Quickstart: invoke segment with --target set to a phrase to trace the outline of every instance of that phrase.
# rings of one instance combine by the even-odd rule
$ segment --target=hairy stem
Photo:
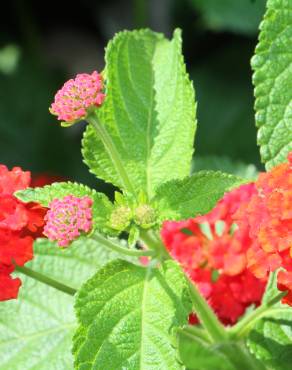
[[[188,325],[179,330],[184,334],[186,334],[191,337],[198,338],[207,344],[208,343],[210,343],[210,338],[208,334],[205,330],[201,328],[196,325]]]
[[[75,289],[68,286],[58,281],[48,277],[48,276],[44,275],[29,268],[24,266],[19,266],[15,265],[15,270],[23,274],[36,280],[52,287],[56,289],[72,296],[74,296],[75,295],[77,291]]]
[[[200,293],[197,288],[195,284],[188,280],[191,296],[193,307],[202,325],[205,329],[211,339],[214,343],[218,342],[222,342],[226,341],[227,337],[227,333],[224,327],[219,320],[205,299]]]
[[[254,311],[249,315],[244,318],[235,325],[229,330],[229,336],[235,339],[240,339],[246,337],[249,332],[253,327],[259,319],[270,314],[278,312],[282,312],[286,308],[276,307],[272,307],[277,303],[286,295],[286,292],[281,292],[266,303],[260,306]]]
[[[126,171],[123,165],[121,158],[117,149],[112,139],[104,126],[99,121],[95,113],[91,113],[93,114],[88,115],[87,120],[94,128],[98,136],[102,141],[109,156],[117,172],[118,173],[123,184],[124,189],[129,193],[135,195],[135,190],[131,183]]]
[[[148,256],[152,256],[156,255],[156,252],[152,250],[140,250],[128,249],[123,247],[116,243],[115,243],[109,239],[106,238],[99,234],[95,234],[91,236],[91,240],[92,239],[108,249],[109,249],[115,252],[128,256],[137,257]]]
[[[149,249],[155,251],[160,260],[164,260],[169,259],[171,258],[160,239],[158,235],[156,234],[154,230],[145,230],[141,229],[140,232],[140,238],[143,243],[147,245]]]

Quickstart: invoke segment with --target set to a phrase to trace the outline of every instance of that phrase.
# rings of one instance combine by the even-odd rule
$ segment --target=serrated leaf
[[[215,348],[215,346],[208,345],[204,343],[194,336],[181,330],[179,332],[179,354],[182,361],[185,366],[190,370],[236,370],[227,358]]]
[[[113,208],[113,205],[107,197],[103,193],[99,193],[85,185],[71,182],[58,182],[51,185],[47,185],[43,187],[31,188],[16,192],[15,195],[21,200],[25,202],[36,202],[48,208],[50,203],[54,199],[59,198],[63,198],[68,195],[73,195],[77,197],[89,196],[93,201],[93,205],[92,207],[94,223],[95,228],[102,232],[107,228],[107,224]]]
[[[96,113],[101,123],[106,129],[117,149],[122,162],[133,188],[138,192],[143,189],[151,198],[157,186],[166,181],[175,178],[182,178],[188,175],[193,151],[193,142],[196,125],[194,91],[191,83],[186,73],[181,50],[181,38],[180,31],[175,31],[173,39],[169,41],[160,34],[147,30],[129,32],[125,31],[117,34],[107,47],[106,56],[106,62],[107,96],[104,105]],[[123,184],[114,166],[108,153],[93,128],[90,124],[86,130],[83,141],[83,154],[85,162],[93,173],[104,180],[110,182],[123,189]]]
[[[260,149],[262,160],[268,169],[286,160],[288,152],[292,150],[292,55],[290,51],[292,42],[292,2],[288,0],[269,0],[267,3],[267,11],[260,27],[259,43],[256,48],[256,53],[252,60],[252,67],[254,71],[253,80],[255,87],[255,93],[256,101],[255,105],[256,113],[256,122],[258,129],[258,142]]]
[[[117,260],[108,264],[87,282],[83,286],[78,294],[75,307],[80,326],[75,335],[74,340],[75,369],[115,370],[128,369],[135,370],[140,369],[171,370],[182,369],[177,357],[175,328],[186,323],[191,306],[186,295],[187,289],[185,278],[177,264],[172,261],[167,261],[159,268],[143,268],[121,260]]]
[[[19,274],[22,284],[18,300],[0,302],[0,370],[73,370],[73,361],[71,353],[72,339],[73,332],[76,327],[75,317],[73,311],[74,298],[57,290],[37,281]],[[46,239],[39,239],[35,244],[35,258],[27,265],[33,269],[73,287],[77,289],[87,279],[101,266],[109,260],[118,257],[115,253],[109,253],[88,239],[82,238],[80,240],[73,242],[69,249],[62,250]]]
[[[183,219],[205,214],[213,208],[218,200],[223,196],[225,192],[243,183],[243,180],[238,177],[220,172],[205,171],[204,170],[182,180],[173,180],[163,185],[157,190],[157,194],[155,199],[161,221],[167,219]]]
[[[292,361],[292,308],[286,308],[286,310],[281,309],[271,317],[264,318],[257,323],[254,329],[250,332],[248,340],[248,346],[250,350],[258,359],[262,361],[270,368],[276,370],[290,370]]]
[[[246,0],[190,0],[194,7],[201,12],[201,16],[207,26],[211,29],[217,31],[228,31],[248,35],[256,34],[262,16],[264,12],[266,0],[258,0],[254,1]]]

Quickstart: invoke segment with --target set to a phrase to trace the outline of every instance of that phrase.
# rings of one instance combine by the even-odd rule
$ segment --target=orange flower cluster
[[[248,267],[256,277],[266,279],[269,272],[273,271],[281,267],[286,271],[281,270],[278,274],[278,288],[283,291],[288,291],[282,302],[292,306],[292,261],[291,257],[292,253],[292,151],[288,157],[288,162],[279,165],[275,167],[269,172],[260,174],[256,184],[256,191],[252,196],[248,203],[242,205],[234,216],[239,228],[248,228],[252,243],[247,253]]]

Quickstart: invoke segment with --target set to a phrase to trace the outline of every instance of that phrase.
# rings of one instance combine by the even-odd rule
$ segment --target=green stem
[[[99,121],[96,114],[92,113],[88,115],[87,120],[94,128],[98,136],[102,141],[109,156],[114,166],[122,181],[124,189],[129,193],[135,195],[135,190],[132,185],[125,169],[118,151],[112,139],[104,126]]]
[[[206,343],[210,343],[210,338],[208,334],[205,330],[201,328],[196,325],[192,326],[188,325],[179,330],[184,334],[186,334],[193,337],[198,338],[205,342]]]
[[[197,288],[195,284],[188,280],[190,289],[191,297],[194,309],[202,325],[214,343],[219,342],[224,342],[227,338],[227,333],[224,327],[220,322],[215,314],[204,298],[200,293]]]
[[[157,255],[158,255],[160,260],[164,260],[169,259],[171,258],[160,239],[153,231],[154,230],[148,230],[148,231],[141,229],[140,232],[140,237],[141,241],[147,245],[149,249],[155,251]]]
[[[75,289],[61,283],[55,280],[50,278],[47,276],[35,271],[30,269],[30,268],[23,266],[19,266],[15,265],[15,270],[23,274],[43,283],[52,287],[67,294],[74,296],[75,295],[77,291]]]
[[[105,247],[115,252],[128,256],[137,257],[148,256],[152,256],[156,255],[156,252],[152,250],[140,250],[128,249],[120,246],[109,239],[106,238],[99,234],[95,234],[91,236],[91,240],[92,239],[100,244]]]
[[[217,317],[203,297],[201,295],[195,285],[188,279],[191,295],[193,306],[198,317],[202,325],[205,329],[212,341],[213,342],[220,342],[225,341],[227,337],[227,333],[224,327],[220,322]],[[149,231],[141,230],[140,235],[141,240],[151,249],[156,251],[159,256],[163,258],[167,259],[171,258],[165,248],[160,239],[155,234],[151,234],[150,229]]]
[[[254,311],[249,315],[244,318],[231,328],[230,328],[228,333],[231,338],[238,339],[246,337],[246,336],[258,320],[265,316],[278,312],[282,312],[286,308],[277,307],[273,307],[273,305],[279,302],[286,294],[286,292],[281,292],[269,301],[267,303],[263,304]]]

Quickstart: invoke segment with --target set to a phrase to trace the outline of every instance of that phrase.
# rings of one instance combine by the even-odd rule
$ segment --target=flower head
[[[10,172],[5,165],[0,165],[0,301],[9,299],[16,298],[21,284],[20,279],[12,279],[11,274],[14,270],[14,265],[22,266],[27,262],[33,258],[33,242],[35,238],[42,235],[42,231],[46,209],[35,203],[23,203],[12,194],[16,191],[26,189],[30,185],[31,177],[29,172],[24,172],[18,167],[13,168]]]
[[[270,271],[273,271],[280,267],[286,269],[278,274],[278,286],[280,290],[288,290],[288,294],[283,300],[283,302],[292,305],[292,261],[291,257],[292,253],[292,152],[288,157],[288,162],[279,165],[275,167],[269,172],[260,174],[256,184],[256,191],[245,205],[241,206],[235,215],[235,219],[239,226],[248,228],[252,243],[247,253],[248,266],[255,276],[262,278],[266,278]]]
[[[45,217],[46,223],[44,229],[44,234],[51,240],[57,241],[60,247],[66,247],[83,232],[88,233],[92,227],[92,208],[93,202],[91,198],[85,196],[85,197],[80,198],[70,195],[65,197],[62,199],[54,199],[49,205],[50,208]]]
[[[103,92],[103,77],[97,72],[95,71],[91,74],[78,74],[75,79],[71,79],[65,83],[61,89],[57,93],[53,104],[51,105],[50,112],[58,117],[58,119],[64,121],[64,125],[71,125],[85,118],[90,108],[96,107],[100,107],[104,100],[105,96]]]
[[[233,217],[236,212],[243,202],[247,202],[255,191],[254,184],[246,184],[226,194],[218,203],[214,209],[206,215],[183,221],[168,221],[164,223],[161,233],[163,241],[171,255],[180,263],[192,281],[196,283],[201,292],[224,324],[234,324],[251,304],[260,305],[266,282],[255,277],[247,268],[246,252],[250,246],[251,242],[247,228],[235,228]],[[190,322],[197,322],[195,317],[191,315]]]

